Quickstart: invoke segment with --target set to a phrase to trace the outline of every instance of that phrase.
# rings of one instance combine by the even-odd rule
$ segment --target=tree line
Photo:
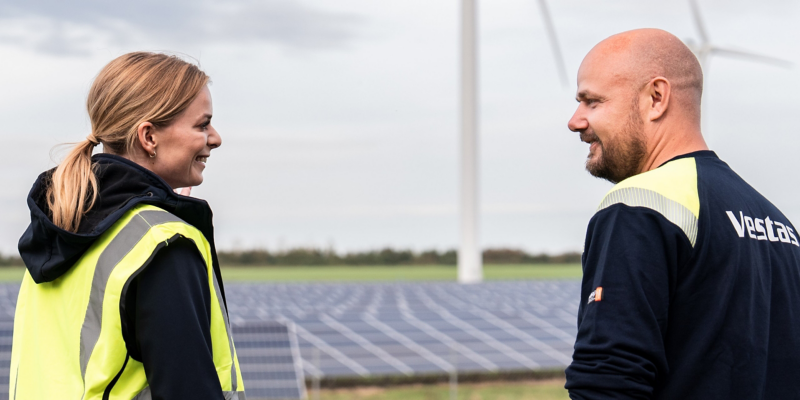
[[[7,266],[22,266],[23,264],[21,258],[17,255],[6,256],[2,254],[0,254],[0,267]]]
[[[219,251],[218,255],[221,266],[295,266],[308,265],[312,266],[339,265],[365,266],[370,265],[457,265],[457,252],[453,250],[440,251],[434,250],[418,252],[388,248],[377,250],[339,254],[333,251],[313,248],[295,248],[284,251],[271,251],[263,249],[255,249],[239,251]],[[530,254],[519,249],[496,248],[484,250],[482,256],[484,264],[549,264],[580,263],[581,253],[572,252],[555,255],[545,254]],[[7,256],[0,254],[0,266],[22,266],[23,262],[18,255]]]

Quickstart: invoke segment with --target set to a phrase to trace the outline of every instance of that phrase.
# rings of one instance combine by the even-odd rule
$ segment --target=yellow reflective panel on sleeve
[[[600,211],[615,204],[623,204],[633,207],[643,207],[651,209],[659,213],[682,230],[693,247],[697,240],[700,205],[697,183],[697,170],[694,158],[685,158],[670,162],[656,169],[629,178],[621,182],[612,188],[604,198],[597,211]]]
[[[697,166],[694,158],[684,158],[673,161],[653,170],[628,178],[616,185],[610,190],[609,194],[621,189],[630,188],[636,188],[648,190],[656,193],[683,206],[697,218],[700,212],[700,203],[697,185]]]

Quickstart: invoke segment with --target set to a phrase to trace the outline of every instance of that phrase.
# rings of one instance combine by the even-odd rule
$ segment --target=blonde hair
[[[150,122],[156,127],[168,126],[179,114],[187,108],[198,94],[209,83],[209,77],[195,65],[174,56],[159,53],[133,52],[116,58],[104,67],[96,78],[89,92],[87,106],[93,132],[83,141],[74,146],[52,175],[46,196],[54,224],[67,231],[76,232],[84,215],[95,203],[98,193],[98,184],[91,158],[94,147],[100,143],[114,154],[127,155],[138,142],[138,126],[144,122]]]

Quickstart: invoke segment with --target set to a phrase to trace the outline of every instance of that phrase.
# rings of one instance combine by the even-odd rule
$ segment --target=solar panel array
[[[11,353],[13,329],[13,321],[15,309],[19,288],[19,284],[0,284],[0,398],[7,398],[8,394],[9,382]]]
[[[227,285],[232,323],[259,320],[291,321],[295,323],[304,370],[308,376],[356,376],[446,373],[454,368],[462,372],[484,372],[534,370],[566,367],[570,363],[575,335],[579,281],[525,281],[521,282],[493,282],[476,285],[460,285],[452,283],[318,284],[247,284]],[[315,347],[320,353],[318,364],[313,362]]]
[[[450,373],[454,369],[460,372],[516,371],[562,368],[570,363],[575,334],[579,289],[579,281],[510,281],[467,285],[452,283],[243,284],[227,283],[226,290],[233,333],[249,399],[270,398],[301,398],[305,396],[303,377],[345,377]],[[0,285],[0,396],[7,394],[14,307],[19,285]]]

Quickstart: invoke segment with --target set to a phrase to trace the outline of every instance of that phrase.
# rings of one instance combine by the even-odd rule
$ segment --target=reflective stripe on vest
[[[123,217],[93,244],[71,270],[52,282],[36,285],[27,273],[21,289],[15,319],[10,386],[13,398],[21,400],[45,398],[84,399],[151,399],[142,363],[129,358],[122,334],[120,307],[129,284],[150,262],[158,250],[178,238],[186,238],[193,241],[206,262],[210,290],[217,294],[211,298],[211,328],[212,354],[225,399],[245,400],[238,363],[225,307],[211,261],[210,245],[199,231],[173,215],[153,206],[137,206]],[[43,376],[60,378],[41,380]]]

